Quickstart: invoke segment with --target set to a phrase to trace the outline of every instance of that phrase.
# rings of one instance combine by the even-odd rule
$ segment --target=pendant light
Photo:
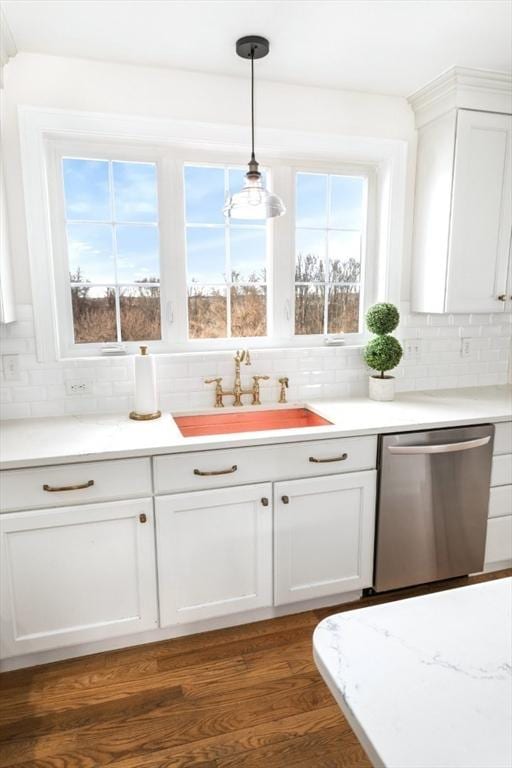
[[[246,36],[238,40],[236,44],[236,51],[239,56],[251,61],[251,158],[248,165],[249,169],[245,176],[246,182],[242,190],[227,199],[224,208],[224,216],[235,219],[266,219],[280,216],[285,213],[285,208],[280,198],[263,187],[261,175],[258,169],[259,165],[255,158],[254,147],[254,60],[265,57],[269,51],[269,41],[265,38],[257,36]]]

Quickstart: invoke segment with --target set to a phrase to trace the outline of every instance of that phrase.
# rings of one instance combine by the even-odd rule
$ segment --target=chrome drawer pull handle
[[[237,471],[237,465],[233,465],[231,468],[223,470],[211,471],[202,471],[198,469],[193,470],[194,475],[201,476],[216,476],[228,474],[233,473]]]
[[[328,463],[342,461],[346,460],[348,457],[348,453],[344,453],[339,456],[328,458],[317,458],[310,456],[309,458],[309,462],[314,463]]]
[[[84,489],[88,488],[94,485],[94,480],[90,480],[85,483],[74,485],[58,487],[59,486],[51,486],[47,484],[43,484],[43,490],[49,492],[55,492],[72,491]]]
[[[490,435],[486,437],[449,444],[409,446],[388,446],[389,452],[393,454],[439,454],[462,451],[484,446],[490,442]]]

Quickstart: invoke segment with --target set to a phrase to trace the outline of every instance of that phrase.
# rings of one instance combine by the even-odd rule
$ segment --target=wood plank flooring
[[[0,676],[0,768],[93,768],[105,765],[114,768],[371,768],[366,755],[317,672],[312,659],[311,634],[317,623],[328,614],[510,575],[512,570],[492,574],[455,580],[364,599],[357,602],[227,629],[6,673]]]

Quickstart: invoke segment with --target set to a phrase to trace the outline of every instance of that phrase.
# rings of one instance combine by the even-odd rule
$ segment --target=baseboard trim
[[[146,631],[135,634],[99,641],[68,646],[21,656],[12,657],[0,661],[0,673],[99,653],[153,643],[175,638],[236,626],[326,607],[357,601],[362,597],[362,591],[359,590],[282,606],[262,608],[237,614]]]

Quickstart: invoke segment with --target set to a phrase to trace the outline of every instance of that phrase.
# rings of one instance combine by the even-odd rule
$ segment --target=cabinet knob
[[[501,294],[497,296],[498,300],[503,302],[507,301],[507,295],[505,294]]]
[[[283,504],[288,504],[289,502],[289,497],[287,495],[283,495],[285,496],[282,496],[282,500]]]
[[[269,499],[265,497],[261,498],[261,503],[264,507],[268,507],[269,505]]]
[[[144,513],[142,513],[139,515],[139,519],[140,523],[146,523],[147,521],[147,515]]]

